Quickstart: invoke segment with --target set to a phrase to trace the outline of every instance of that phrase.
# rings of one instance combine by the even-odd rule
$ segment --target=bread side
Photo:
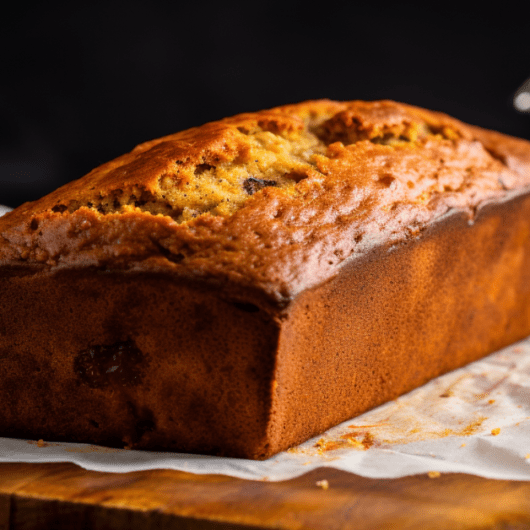
[[[404,241],[396,245],[384,244],[347,265],[340,274],[325,284],[302,293],[291,306],[289,317],[281,328],[276,377],[278,384],[277,406],[279,422],[289,434],[292,444],[299,443],[359,414],[399,396],[442,374],[476,360],[530,335],[530,194],[486,205],[478,210],[474,224],[469,224],[464,212],[453,212],[433,224],[416,239]]]
[[[109,446],[223,455],[250,458],[262,458],[270,454],[268,432],[279,325],[256,306],[221,299],[207,286],[196,282],[178,281],[164,274],[81,271],[62,271],[54,274],[18,275],[0,279],[2,298],[0,317],[0,436],[59,441],[77,441]]]

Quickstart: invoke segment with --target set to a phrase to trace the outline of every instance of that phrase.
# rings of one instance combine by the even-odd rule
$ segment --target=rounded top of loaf
[[[259,289],[275,300],[288,300],[302,290],[335,276],[343,262],[364,254],[375,245],[417,237],[425,227],[451,210],[465,211],[471,222],[480,205],[530,187],[530,142],[464,124],[446,115],[391,101],[334,102],[322,99],[239,115],[141,144],[127,154],[105,164],[35,202],[24,204],[0,219],[0,267],[45,272],[84,267],[108,270],[161,272]]]

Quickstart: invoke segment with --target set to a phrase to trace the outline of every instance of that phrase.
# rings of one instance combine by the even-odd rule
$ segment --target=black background
[[[94,167],[125,152],[140,142],[240,112],[252,111],[301,100],[326,97],[339,100],[388,98],[446,112],[470,123],[530,139],[530,116],[512,110],[513,92],[530,76],[530,45],[527,18],[497,3],[496,10],[455,8],[439,2],[421,9],[398,2],[389,8],[375,2],[368,6],[358,3],[250,2],[244,7],[223,3],[141,2],[73,4],[54,11],[45,3],[31,10],[25,5],[5,16],[0,38],[0,203],[12,206],[37,198],[68,181],[80,177]]]

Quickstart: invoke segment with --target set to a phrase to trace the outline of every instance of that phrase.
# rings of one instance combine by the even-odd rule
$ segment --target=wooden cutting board
[[[278,482],[249,481],[218,475],[194,475],[177,471],[159,470],[117,474],[86,471],[72,464],[55,464],[0,464],[0,530],[63,529],[187,529],[357,529],[449,529],[530,528],[530,482],[490,480],[464,474],[448,474],[432,478],[426,475],[387,480],[368,479],[337,470],[322,468],[290,481]],[[329,487],[323,488],[322,480],[327,480]]]

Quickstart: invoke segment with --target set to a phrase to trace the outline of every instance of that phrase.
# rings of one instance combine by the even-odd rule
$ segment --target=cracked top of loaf
[[[478,207],[485,202],[504,198],[511,191],[530,187],[530,142],[470,126],[446,115],[391,101],[335,102],[323,99],[235,116],[141,144],[127,154],[105,164],[35,202],[26,203],[0,218],[0,269],[47,273],[67,268],[162,272],[259,289],[275,300],[289,300],[302,290],[333,277],[345,261],[364,254],[374,245],[415,237],[427,226],[453,208],[467,212],[471,223]]]

